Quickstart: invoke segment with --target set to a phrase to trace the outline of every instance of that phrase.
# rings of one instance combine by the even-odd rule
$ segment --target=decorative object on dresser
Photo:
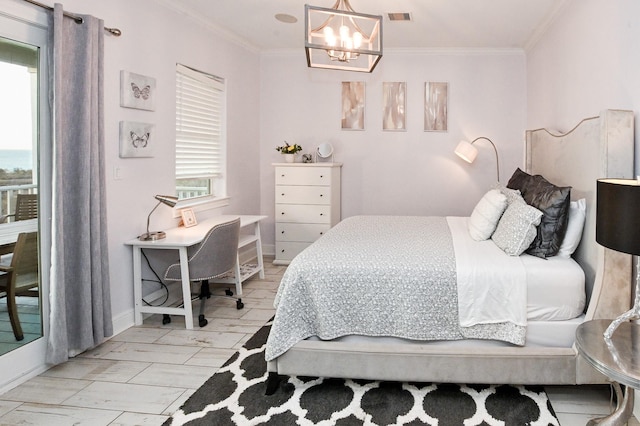
[[[597,185],[596,241],[607,248],[636,256],[640,255],[640,179],[598,179]],[[637,258],[637,269],[634,305],[631,309],[614,320],[604,333],[605,339],[610,339],[618,326],[623,322],[640,319],[640,258]]]
[[[382,57],[382,16],[359,13],[355,12],[348,0],[337,0],[331,8],[327,8],[305,5],[305,49],[308,67],[349,71],[372,72]]]
[[[460,141],[455,150],[455,154],[470,164],[474,162],[474,161],[477,156],[478,152],[477,148],[472,145],[479,140],[485,140],[489,142],[492,146],[495,153],[496,161],[497,182],[501,181],[500,180],[499,169],[499,160],[498,153],[497,149],[495,145],[489,138],[481,136],[477,138],[470,142],[464,140]]]
[[[285,162],[290,163],[295,163],[295,156],[298,152],[302,150],[301,146],[297,144],[289,145],[285,140],[284,145],[275,147],[275,149],[283,154],[285,159]]]
[[[339,222],[341,218],[341,163],[317,163],[305,164],[301,163],[291,164],[275,163],[275,193],[276,251],[274,263],[287,265],[295,256],[325,233],[329,229]]]
[[[150,217],[151,215],[160,204],[164,204],[170,207],[175,207],[176,203],[177,205],[178,198],[174,196],[156,195],[154,198],[159,201],[157,205],[152,209],[148,216],[147,221],[146,232],[138,237],[139,240],[144,241],[153,241],[165,238],[166,236],[165,232],[161,231],[149,231]]]
[[[329,143],[322,143],[317,147],[316,152],[316,162],[333,162],[333,151],[334,153],[333,146]]]

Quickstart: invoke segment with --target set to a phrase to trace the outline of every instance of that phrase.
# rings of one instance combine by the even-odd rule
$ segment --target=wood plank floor
[[[145,319],[144,325],[126,330],[93,350],[86,352],[64,364],[55,367],[0,396],[0,425],[160,425],[253,334],[274,314],[272,303],[285,267],[271,265],[271,259],[265,258],[266,276],[264,280],[255,279],[245,282],[243,300],[246,308],[239,310],[235,309],[235,301],[223,298],[209,299],[206,315],[210,323],[202,329],[184,330],[184,319],[173,317],[171,324],[163,325],[161,315],[154,315]],[[582,426],[590,419],[611,412],[609,386],[555,386],[546,388],[562,426]],[[634,418],[628,425],[640,426]]]

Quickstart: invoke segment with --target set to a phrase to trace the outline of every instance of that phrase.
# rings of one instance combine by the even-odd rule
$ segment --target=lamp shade
[[[640,255],[640,181],[631,179],[598,179],[597,186],[596,241],[607,248],[634,255]]]
[[[170,207],[174,207],[177,203],[178,199],[178,197],[166,195],[156,195],[154,198],[160,202]]]
[[[478,152],[477,148],[472,145],[473,144],[463,140],[457,146],[455,150],[455,154],[461,158],[469,163],[473,163],[473,162],[477,156]]]

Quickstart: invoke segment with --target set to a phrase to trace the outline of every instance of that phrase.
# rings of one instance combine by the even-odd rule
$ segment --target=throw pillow
[[[558,252],[558,256],[565,257],[570,257],[575,251],[580,243],[586,218],[586,201],[584,198],[579,200],[570,202],[568,222],[565,236]]]
[[[530,175],[517,168],[507,185],[508,188],[520,190],[526,203],[542,211],[543,215],[541,222],[537,229],[537,235],[527,253],[543,258],[551,257],[557,254],[564,237],[567,226],[571,187],[560,187],[553,184],[540,175]]]
[[[501,218],[494,233],[491,238],[497,246],[503,250],[506,254],[513,256],[519,256],[529,247],[537,235],[536,228],[540,223],[543,213],[537,209],[527,204],[523,201],[513,201],[507,208]]]
[[[507,206],[507,198],[499,189],[494,189],[487,192],[476,205],[470,217],[468,224],[468,228],[471,238],[477,241],[483,241],[488,239],[493,234],[500,219]]]

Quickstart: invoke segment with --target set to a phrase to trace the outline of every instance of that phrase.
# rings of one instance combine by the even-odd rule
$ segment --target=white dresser
[[[276,250],[274,264],[281,264],[286,265],[299,253],[322,235],[329,229],[340,221],[341,213],[341,171],[342,163],[275,163],[275,202]]]

